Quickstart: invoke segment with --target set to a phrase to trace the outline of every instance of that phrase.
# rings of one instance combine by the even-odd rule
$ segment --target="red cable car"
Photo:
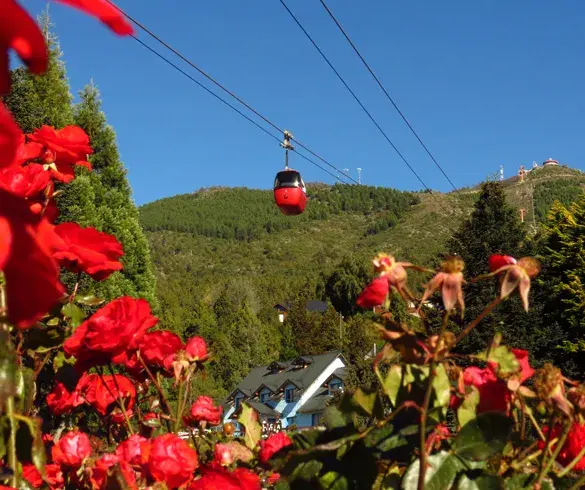
[[[299,172],[291,169],[286,169],[277,173],[274,183],[274,197],[277,205],[283,214],[289,216],[301,214],[305,209],[307,201],[305,185]]]
[[[290,142],[293,137],[289,131],[284,131],[284,142],[280,143],[285,150],[285,170],[278,172],[275,178],[274,185],[274,198],[277,205],[283,214],[289,216],[299,215],[304,211],[307,202],[306,187],[299,172],[288,167],[288,152],[295,149]]]

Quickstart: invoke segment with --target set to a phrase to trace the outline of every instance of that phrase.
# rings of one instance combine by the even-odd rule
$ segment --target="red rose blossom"
[[[509,405],[511,394],[507,387],[505,382],[497,378],[492,369],[488,368],[483,369],[473,366],[465,369],[463,374],[465,385],[471,385],[476,387],[479,391],[480,399],[477,409],[477,414],[489,411],[495,411],[509,413]]]
[[[357,305],[363,308],[372,308],[383,304],[389,292],[389,285],[387,277],[377,277],[365,288],[356,301]]]
[[[130,436],[127,440],[121,443],[116,450],[115,453],[120,459],[126,461],[134,468],[141,469],[147,465],[149,460],[151,444],[150,440],[136,434]]]
[[[76,223],[63,223],[55,226],[55,232],[61,240],[57,243],[53,257],[65,267],[73,272],[83,272],[91,276],[94,280],[99,281],[106,280],[113,272],[123,269],[119,259],[124,253],[121,243],[113,236],[99,231],[91,227],[83,228]]]
[[[141,339],[148,330],[156,325],[158,318],[152,316],[150,306],[146,300],[127,297],[120,297],[101,308],[75,330],[74,334],[65,341],[64,350],[68,357],[75,356],[81,367],[103,364],[110,362],[121,363],[127,358],[127,351],[136,350]]]
[[[184,347],[182,341],[179,336],[169,331],[154,331],[145,334],[139,344],[139,348],[140,354],[145,363],[154,367],[164,369],[165,365],[164,360],[173,355]]]
[[[585,447],[585,424],[580,424],[576,422],[573,422],[566,440],[557,458],[557,460],[561,465],[566,466],[574,460],[579,454],[583,447]],[[557,425],[552,429],[551,440],[561,437],[560,436],[563,431],[561,425]],[[572,470],[579,471],[585,470],[585,456],[579,460],[579,461]],[[540,440],[538,446],[541,451],[544,447],[544,442]],[[543,427],[543,434],[548,434],[549,428],[548,426]],[[552,450],[554,450],[556,445],[553,445]]]
[[[138,489],[136,482],[136,476],[133,470],[127,462],[120,459],[116,454],[105,454],[95,462],[94,466],[90,468],[91,474],[90,480],[94,489],[104,489],[108,488],[108,482],[111,478],[108,474],[114,465],[119,465],[120,472],[126,483],[128,488],[132,490]],[[115,482],[115,477],[111,479]]]
[[[249,470],[244,468],[239,468],[231,473],[223,469],[212,466],[201,468],[202,477],[190,483],[189,490],[262,490],[260,479],[256,474]]]
[[[76,407],[84,403],[84,399],[75,391],[71,394],[61,382],[57,382],[54,388],[46,397],[47,404],[52,413],[57,416],[69,413]]]
[[[41,74],[47,69],[48,59],[48,53],[43,35],[38,25],[22,7],[14,0],[3,0],[0,12],[0,96],[7,95],[10,89],[9,55],[8,50],[13,49],[23,61],[32,73]]]
[[[227,466],[231,465],[234,461],[234,456],[229,446],[225,444],[220,443],[216,443],[214,450],[214,459],[219,465],[223,466]]]
[[[57,464],[45,464],[45,470],[50,490],[56,490],[64,488],[64,479],[61,467]],[[41,488],[43,484],[42,476],[33,464],[24,464],[22,470],[22,477],[26,480],[35,488]]]
[[[283,448],[293,444],[291,440],[286,433],[282,432],[278,432],[269,436],[267,439],[260,442],[260,447],[259,458],[261,462],[266,464],[272,456]]]
[[[214,406],[212,398],[205,396],[199,396],[191,407],[189,419],[194,422],[206,422],[212,425],[218,425],[220,422],[223,409],[221,406]]]
[[[208,354],[207,350],[207,346],[205,341],[202,337],[196,336],[189,339],[186,345],[185,349],[187,356],[188,360],[192,362],[202,360],[206,358]]]
[[[169,488],[176,488],[186,484],[193,478],[193,473],[199,465],[197,452],[193,449],[183,440],[173,433],[160,436],[154,439],[152,443],[148,465],[150,473],[156,481],[164,481]]]
[[[65,290],[59,279],[59,270],[50,253],[55,240],[55,235],[51,225],[44,219],[32,213],[26,201],[0,188],[0,269],[4,272],[6,283],[6,292],[9,321],[19,328],[29,327],[45,315],[50,308],[61,298]]]
[[[52,453],[53,463],[72,468],[78,468],[82,465],[83,461],[91,455],[92,451],[89,438],[85,433],[77,431],[71,431],[61,437],[57,443],[52,447]]]
[[[105,416],[113,409],[118,408],[117,401],[121,396],[124,401],[124,405],[126,409],[131,411],[134,405],[136,396],[136,390],[134,384],[126,377],[120,374],[112,375],[105,375],[102,377],[96,374],[85,375],[80,379],[76,388],[80,395],[102,415]]]

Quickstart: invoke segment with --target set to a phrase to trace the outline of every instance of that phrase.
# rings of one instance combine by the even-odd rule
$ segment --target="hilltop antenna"
[[[504,179],[504,166],[502,165],[500,165],[500,181],[502,182]]]
[[[284,141],[280,143],[280,146],[285,149],[285,168],[287,171],[289,167],[288,162],[289,150],[293,150],[294,152],[294,147],[289,140],[294,139],[292,133],[285,129],[284,134]]]
[[[361,168],[357,168],[358,176],[358,185],[361,185],[361,170],[362,170]]]
[[[344,168],[343,171],[344,173],[348,174],[349,173],[349,169],[348,168]]]

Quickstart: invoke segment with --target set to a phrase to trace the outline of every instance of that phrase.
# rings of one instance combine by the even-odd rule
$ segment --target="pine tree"
[[[49,125],[59,129],[73,123],[72,98],[60,47],[57,37],[51,31],[52,26],[48,13],[47,11],[38,19],[46,40],[49,53],[48,70],[41,76],[33,75],[25,67],[18,68],[11,73],[12,91],[5,99],[6,104],[25,133],[29,133],[43,125]]]
[[[563,335],[562,349],[556,349],[556,356],[565,369],[581,375],[585,369],[585,363],[582,359],[585,348],[585,195],[568,207],[558,202],[554,204],[548,216],[542,242],[542,257],[544,265],[539,282],[544,292],[543,297],[545,322],[560,325]]]
[[[345,316],[354,315],[358,309],[356,302],[357,298],[370,278],[370,269],[367,264],[363,261],[358,260],[355,256],[349,256],[345,258],[328,278],[325,287],[325,292],[335,309],[340,312]]]
[[[122,271],[115,273],[106,281],[89,285],[94,294],[109,300],[121,295],[146,298],[155,308],[155,278],[152,267],[148,243],[138,219],[138,211],[131,197],[131,191],[123,164],[120,160],[114,130],[107,124],[105,115],[101,110],[101,103],[98,89],[91,83],[80,92],[81,101],[74,107],[74,122],[84,129],[89,136],[94,152],[89,158],[94,170],[79,169],[77,178],[67,186],[58,201],[60,212],[59,222],[75,221],[84,226],[92,226],[101,231],[114,235],[123,244],[124,254],[121,260],[124,267]]]
[[[448,250],[462,257],[465,263],[465,277],[472,278],[488,272],[488,262],[490,255],[497,253],[518,257],[525,255],[524,242],[526,238],[526,232],[515,211],[506,201],[502,186],[499,182],[487,182],[482,185],[479,196],[471,216],[454,235],[448,245]],[[518,299],[514,297],[497,308],[480,323],[458,346],[459,350],[466,353],[475,353],[485,348],[497,330],[503,333],[505,343],[513,343],[517,338],[518,330],[526,327],[517,320],[523,315]],[[464,287],[466,310],[465,317],[468,321],[478,316],[486,305],[499,293],[499,285],[494,278]],[[521,340],[526,341],[525,337]]]

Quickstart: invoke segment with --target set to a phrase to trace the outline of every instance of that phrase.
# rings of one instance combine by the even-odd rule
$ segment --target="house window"
[[[234,401],[234,405],[236,412],[239,408],[241,403],[242,397],[236,397]]]
[[[292,403],[294,398],[294,389],[293,387],[289,387],[285,389],[285,399],[286,403]]]
[[[260,401],[261,403],[265,403],[268,401],[270,394],[268,391],[263,391],[260,395]]]
[[[311,415],[311,426],[314,426],[312,427],[319,425],[320,421],[320,414],[317,414],[315,413]]]
[[[330,382],[329,387],[329,392],[330,394],[335,392],[339,390],[342,386],[342,382],[339,380],[334,380]]]

